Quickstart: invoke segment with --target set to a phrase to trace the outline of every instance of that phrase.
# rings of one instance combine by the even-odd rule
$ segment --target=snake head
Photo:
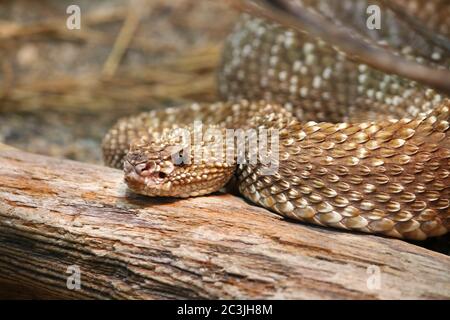
[[[140,194],[153,197],[189,197],[202,195],[217,191],[225,185],[234,173],[234,166],[221,163],[203,163],[195,164],[190,162],[190,149],[177,143],[167,142],[155,142],[141,141],[131,146],[130,150],[124,159],[124,165],[125,181],[130,189],[134,192]]]

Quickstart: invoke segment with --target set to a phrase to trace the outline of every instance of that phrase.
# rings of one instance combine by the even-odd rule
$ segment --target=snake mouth
[[[151,196],[159,196],[170,191],[172,185],[171,181],[167,181],[168,174],[162,171],[157,170],[158,166],[151,162],[144,162],[137,164],[133,164],[126,160],[124,162],[124,179],[130,189],[138,193],[145,194]]]

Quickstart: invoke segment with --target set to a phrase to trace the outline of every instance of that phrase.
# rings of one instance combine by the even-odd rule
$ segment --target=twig
[[[102,72],[103,76],[110,77],[115,74],[120,62],[128,47],[131,42],[134,35],[139,25],[140,20],[141,16],[136,9],[130,7],[127,16],[119,33],[114,44],[113,48],[104,65]]]

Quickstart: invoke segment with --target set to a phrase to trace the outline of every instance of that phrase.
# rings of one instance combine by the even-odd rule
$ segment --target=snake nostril
[[[133,170],[133,167],[126,159],[123,164],[123,168],[125,172],[129,172]]]
[[[144,170],[146,170],[147,165],[145,163],[141,163],[141,164],[136,165],[135,164],[134,169],[137,174],[141,174]]]

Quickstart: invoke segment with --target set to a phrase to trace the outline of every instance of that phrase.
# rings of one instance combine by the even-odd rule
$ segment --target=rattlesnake
[[[342,51],[338,45],[316,37],[317,33],[286,27],[265,18],[243,14],[223,48],[223,57],[219,72],[219,89],[224,101],[213,104],[198,104],[151,111],[120,120],[108,133],[103,142],[104,163],[125,170],[125,180],[131,190],[145,195],[183,197],[203,195],[219,190],[235,175],[240,193],[252,202],[290,218],[319,225],[418,240],[447,233],[450,227],[450,138],[449,134],[450,102],[446,94],[449,83],[438,84],[429,82],[436,90],[411,79],[382,71],[364,57]],[[424,1],[392,1],[406,8],[402,15],[382,2],[382,30],[370,31],[365,26],[367,1],[305,1],[299,5],[344,30],[352,30],[355,40],[379,48],[388,49],[396,56],[434,70],[448,71],[450,64],[448,41],[450,31],[449,4],[440,0],[430,6]],[[177,162],[173,154],[186,157],[180,149],[180,140],[172,133],[176,127],[187,128],[193,137],[193,120],[202,120],[201,134],[213,127],[225,134],[225,128],[257,129],[266,128],[278,131],[279,145],[276,159],[269,153],[278,169],[271,174],[262,174],[268,163],[237,163],[236,158],[195,163]],[[428,33],[414,31],[408,19],[413,14],[418,15]],[[213,142],[203,137],[201,149]],[[438,40],[430,42],[430,34],[439,35]],[[244,141],[247,145],[247,156],[252,150],[249,141]],[[438,16],[434,11],[440,9],[444,13]],[[223,146],[221,152],[235,146]],[[187,156],[194,156],[194,147]]]

